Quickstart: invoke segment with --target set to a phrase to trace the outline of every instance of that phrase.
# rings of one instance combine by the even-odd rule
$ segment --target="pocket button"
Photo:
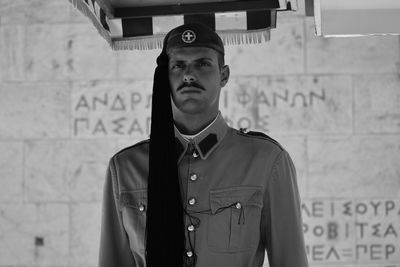
[[[190,176],[190,180],[192,181],[196,181],[198,177],[197,174],[193,174]]]
[[[192,206],[196,204],[196,199],[194,198],[190,198],[188,202],[189,205]]]

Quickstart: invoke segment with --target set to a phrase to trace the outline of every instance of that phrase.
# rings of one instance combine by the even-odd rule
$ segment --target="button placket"
[[[187,240],[186,255],[186,259],[191,263],[187,266],[194,266],[197,257],[196,254],[196,235],[197,229],[200,223],[198,221],[199,219],[192,214],[192,210],[193,211],[199,208],[200,200],[198,199],[199,195],[198,195],[201,184],[199,179],[200,177],[197,167],[200,157],[199,151],[197,151],[193,142],[189,144],[188,154],[187,152],[189,166],[188,171],[186,175],[187,187],[186,197],[187,213],[185,217],[186,225],[186,236]]]

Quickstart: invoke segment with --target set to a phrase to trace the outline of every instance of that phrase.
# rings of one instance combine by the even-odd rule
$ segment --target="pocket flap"
[[[210,206],[212,214],[215,214],[218,210],[226,208],[235,205],[239,203],[243,206],[256,206],[261,208],[263,206],[262,195],[262,188],[255,186],[241,186],[237,187],[234,187],[219,189],[210,190]]]
[[[145,189],[140,189],[142,190],[126,191],[122,191],[120,195],[120,205],[123,206],[131,207],[140,209],[139,208],[147,205],[147,190]]]

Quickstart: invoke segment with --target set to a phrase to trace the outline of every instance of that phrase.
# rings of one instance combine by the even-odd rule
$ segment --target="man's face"
[[[169,54],[169,77],[172,93],[172,98],[175,110],[183,113],[194,114],[218,112],[220,90],[226,83],[229,77],[229,70],[228,66],[220,66],[218,60],[218,52],[213,49],[204,47],[186,47],[173,49]]]

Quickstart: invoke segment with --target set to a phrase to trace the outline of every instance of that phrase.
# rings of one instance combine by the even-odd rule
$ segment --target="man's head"
[[[172,106],[174,113],[199,114],[216,114],[218,111],[220,90],[227,82],[229,78],[229,67],[224,64],[224,47],[221,39],[214,31],[206,26],[199,24],[186,24],[172,30],[167,36],[164,44],[164,48],[169,58],[168,69],[169,79],[173,104]]]

